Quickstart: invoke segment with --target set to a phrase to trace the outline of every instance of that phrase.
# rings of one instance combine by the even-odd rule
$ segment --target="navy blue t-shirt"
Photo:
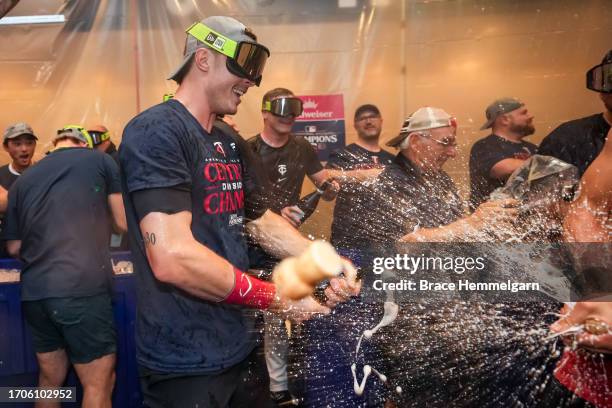
[[[581,176],[600,153],[603,147],[607,135],[610,129],[610,124],[607,122],[602,113],[597,114],[567,122],[561,124],[543,139],[538,149],[538,154],[552,156],[571,164],[577,167]]]
[[[141,190],[179,186],[190,189],[192,205],[192,219],[191,230],[195,239],[241,270],[248,269],[248,258],[243,226],[245,193],[242,162],[238,147],[231,137],[215,128],[209,134],[179,101],[171,100],[148,109],[132,119],[125,129],[120,149],[121,175],[134,266],[137,278],[138,311],[137,320],[137,360],[143,367],[160,372],[211,374],[219,372],[242,361],[256,345],[253,313],[234,305],[206,301],[195,297],[173,286],[159,282],[154,276],[145,254],[144,244],[132,198],[131,193]]]
[[[111,215],[108,203],[108,195],[121,192],[118,167],[112,159],[103,153],[85,148],[75,147],[56,150],[43,159],[18,178],[9,191],[9,201],[5,220],[4,239],[9,240],[22,240],[20,256],[24,263],[21,275],[21,300],[28,301],[50,298],[91,296],[108,292],[112,281],[112,268],[108,246],[112,228]]]
[[[364,195],[371,193],[358,183],[345,183],[337,196],[333,213],[333,220],[331,230],[331,241],[334,246],[342,248],[356,248],[362,244],[355,238],[356,229],[360,228],[357,218],[364,217],[370,218],[370,214],[357,213],[357,209],[362,207],[356,205],[362,200]],[[378,152],[372,152],[354,143],[353,143],[342,149],[332,152],[326,165],[327,168],[349,170],[380,168],[392,163],[395,158],[392,154],[382,149]]]
[[[506,180],[495,179],[490,177],[491,169],[499,162],[506,159],[515,159],[526,160],[536,152],[537,146],[527,141],[513,142],[494,134],[490,135],[477,141],[471,148],[469,161],[471,193],[470,198],[470,209],[473,211],[483,202],[489,199],[489,196],[495,189],[504,185]]]

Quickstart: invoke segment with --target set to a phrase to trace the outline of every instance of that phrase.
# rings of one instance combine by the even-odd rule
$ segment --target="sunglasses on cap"
[[[587,72],[586,76],[587,88],[594,91],[602,93],[612,93],[612,62],[600,64],[592,68]]]
[[[216,32],[200,22],[198,22],[189,27],[186,32],[201,42],[206,44],[215,50],[228,57],[226,65],[229,71],[236,76],[250,80],[259,86],[262,78],[262,74],[266,61],[270,55],[269,50],[262,45],[255,43],[242,41],[237,42]]]
[[[89,148],[93,148],[94,144],[91,136],[87,130],[83,127],[79,125],[68,125],[57,131],[57,135],[65,134],[65,136],[69,137],[73,137],[79,140],[83,140],[78,135],[79,132],[84,138]]]
[[[262,110],[270,112],[276,116],[287,117],[291,116],[296,117],[300,116],[303,111],[303,104],[302,100],[296,97],[282,97],[271,100],[263,102],[262,106]]]

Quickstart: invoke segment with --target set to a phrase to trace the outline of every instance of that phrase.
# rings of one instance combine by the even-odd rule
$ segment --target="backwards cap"
[[[216,32],[228,38],[237,42],[247,42],[256,43],[254,34],[241,22],[233,18],[225,16],[212,16],[203,19],[199,22]],[[213,40],[213,45],[208,45],[199,41],[191,34],[187,34],[184,51],[184,56],[183,60],[176,70],[169,76],[168,80],[176,80],[177,78],[184,77],[185,71],[190,66],[190,62],[197,49],[208,46],[214,49],[217,42]]]

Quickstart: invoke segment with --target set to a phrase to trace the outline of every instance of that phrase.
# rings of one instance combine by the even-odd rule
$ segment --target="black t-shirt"
[[[425,175],[403,155],[399,153],[395,158],[393,163],[387,166],[375,181],[367,187],[368,191],[359,202],[354,203],[355,212],[368,215],[356,218],[357,222],[354,237],[362,248],[368,248],[374,244],[395,242],[403,236],[422,228],[434,228],[452,223],[464,215],[464,209],[463,202],[453,181],[443,170],[433,174]]]
[[[284,207],[297,204],[299,200],[303,182],[306,175],[310,176],[322,170],[323,168],[312,145],[302,137],[290,136],[288,142],[281,147],[275,148],[266,144],[259,134],[248,140],[249,145],[254,153],[260,158],[272,189],[270,196],[274,200],[270,203],[272,209],[278,213]]]
[[[104,152],[115,160],[115,161],[119,166],[119,156],[118,151],[115,144],[111,141],[108,147]]]
[[[8,164],[1,167],[0,168],[0,186],[1,186],[8,191],[12,185],[17,179],[19,175],[13,173],[9,168],[9,164]]]
[[[344,183],[341,190],[337,195],[333,215],[333,220],[331,230],[331,241],[334,246],[344,248],[353,248],[360,245],[355,239],[356,217],[367,217],[367,214],[359,214],[355,213],[355,204],[361,200],[360,195],[368,191],[361,188],[360,184]],[[354,143],[347,146],[343,149],[336,150],[330,154],[326,167],[333,169],[351,170],[379,168],[387,165],[393,162],[394,156],[390,153],[381,149],[381,152],[372,152]]]
[[[550,133],[541,143],[538,149],[538,154],[552,156],[578,167],[581,176],[596,157],[598,156],[602,149],[607,135],[610,129],[610,125],[604,118],[602,112],[588,117],[578,119],[563,123]]]
[[[102,153],[88,149],[75,147],[56,150],[25,172],[14,184],[9,192],[9,202],[5,222],[4,239],[9,240],[22,240],[20,255],[24,263],[21,278],[22,300],[36,300],[48,298],[90,296],[109,291],[113,273],[108,248],[108,243],[112,228],[111,215],[108,203],[108,195],[121,192],[117,165],[111,158]]]
[[[8,191],[14,182],[18,179],[19,175],[13,173],[10,169],[8,164],[0,167],[0,184],[4,189]],[[4,242],[0,238],[0,258],[4,258],[9,256],[6,250],[6,246]],[[3,228],[5,214],[0,212],[0,234]]]
[[[245,210],[246,222],[258,218],[270,207],[270,203],[273,199],[272,195],[272,189],[263,165],[261,158],[254,154],[254,153],[246,140],[230,126],[221,119],[217,119],[213,125],[232,139],[238,148],[243,167],[243,183],[246,187],[245,206]]]
[[[473,210],[478,207],[481,203],[487,200],[491,192],[497,188],[505,185],[505,180],[496,179],[489,176],[491,169],[500,161],[511,158],[516,159],[526,160],[536,152],[537,146],[531,143],[523,141],[516,143],[496,135],[492,134],[477,141],[472,147],[470,154],[469,169],[470,167],[470,185],[471,189],[470,202],[470,208]]]
[[[190,189],[192,204],[192,217],[191,232],[196,240],[241,270],[248,269],[247,245],[244,236],[245,194],[249,196],[252,186],[243,177],[243,166],[238,145],[231,137],[215,128],[209,134],[182,104],[175,100],[169,100],[146,110],[131,120],[125,129],[120,149],[121,177],[134,265],[138,281],[137,348],[137,360],[142,366],[155,371],[170,373],[217,373],[243,360],[256,345],[253,314],[240,306],[206,301],[192,296],[173,286],[159,282],[154,276],[146,256],[141,232],[131,193],[145,189],[181,187]]]

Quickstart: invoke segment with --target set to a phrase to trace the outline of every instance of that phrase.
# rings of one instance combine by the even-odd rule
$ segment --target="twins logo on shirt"
[[[523,151],[515,153],[514,156],[515,159],[526,160],[531,157],[531,152],[525,147],[523,147]]]
[[[278,171],[281,175],[282,177],[287,171],[287,166],[285,164],[282,164],[278,165]]]
[[[217,152],[225,157],[225,153],[222,144],[222,142],[214,142],[213,145],[214,145]]]

